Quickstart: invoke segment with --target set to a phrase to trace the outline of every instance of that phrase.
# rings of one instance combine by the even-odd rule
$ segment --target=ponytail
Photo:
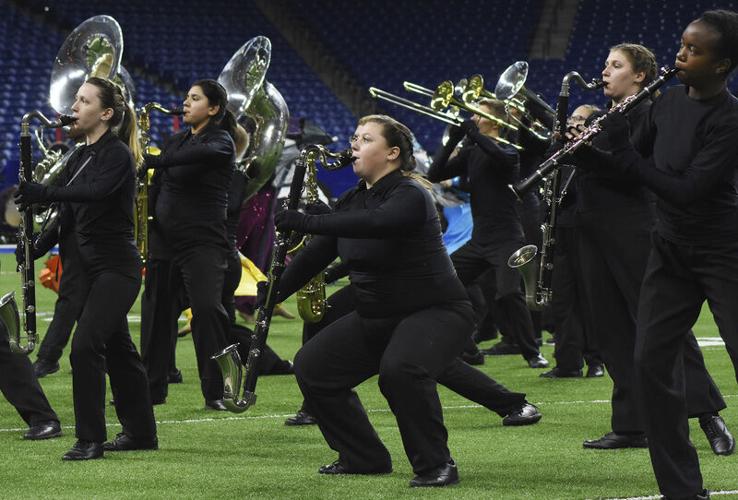
[[[123,141],[127,143],[137,166],[142,162],[142,153],[138,139],[138,131],[136,115],[134,110],[129,106],[124,95],[122,87],[115,83],[109,80],[97,77],[91,77],[85,82],[94,86],[98,89],[98,94],[103,108],[109,108],[113,110],[113,115],[109,121],[109,128],[115,131],[117,136]]]

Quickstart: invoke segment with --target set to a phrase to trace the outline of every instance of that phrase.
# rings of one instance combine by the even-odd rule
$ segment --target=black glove
[[[449,129],[447,146],[454,146],[462,140],[466,134],[462,127],[463,123],[458,126],[451,126]]]
[[[256,283],[257,291],[254,306],[254,310],[263,308],[266,302],[267,295],[269,287],[269,281],[261,281]]]
[[[47,187],[41,184],[32,182],[28,182],[22,181],[18,187],[18,190],[14,196],[14,201],[20,206],[25,206],[42,202],[47,201]]]
[[[143,156],[145,168],[141,169],[145,171],[147,168],[155,169],[161,166],[161,155],[144,154]]]
[[[15,251],[15,255],[17,264],[20,265],[25,262],[25,246],[23,241],[22,239],[17,242],[17,245]]]
[[[459,127],[466,135],[471,135],[475,134],[479,132],[478,128],[476,124],[473,120],[469,119],[461,123]]]
[[[290,230],[294,230],[300,232],[305,232],[305,228],[307,221],[310,216],[296,210],[284,210],[275,214],[275,225],[277,230],[282,232]]]
[[[332,213],[332,208],[328,205],[321,201],[317,201],[316,203],[310,204],[305,207],[305,212],[310,215],[324,215]]]
[[[606,115],[601,122],[601,127],[606,134],[611,147],[613,151],[617,151],[630,148],[630,128],[628,120],[622,112],[611,112]]]

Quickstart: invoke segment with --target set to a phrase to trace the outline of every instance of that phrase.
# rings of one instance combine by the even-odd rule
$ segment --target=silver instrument
[[[232,56],[219,75],[218,81],[228,92],[228,108],[240,123],[251,121],[254,129],[251,135],[249,146],[240,164],[245,174],[250,177],[244,196],[244,200],[248,199],[260,189],[274,173],[284,145],[289,117],[289,110],[280,92],[265,78],[271,59],[271,42],[266,36],[258,36],[249,40]]]

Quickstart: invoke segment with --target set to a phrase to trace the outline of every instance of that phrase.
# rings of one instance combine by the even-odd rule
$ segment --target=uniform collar
[[[402,174],[401,169],[396,169],[379,179],[373,186],[370,191],[373,192],[379,192],[387,189],[393,186],[403,179],[404,175]],[[359,190],[367,190],[366,182],[362,179],[359,183]]]
[[[94,144],[85,146],[85,150],[91,152],[98,152],[109,143],[117,137],[115,133],[113,133],[111,129],[108,129]]]

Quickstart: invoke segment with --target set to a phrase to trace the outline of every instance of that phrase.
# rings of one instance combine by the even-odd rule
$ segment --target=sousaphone
[[[245,126],[246,130],[251,132],[249,145],[240,164],[249,178],[245,193],[244,200],[249,198],[259,190],[273,175],[283,149],[289,117],[289,110],[280,92],[265,78],[271,59],[271,42],[266,36],[258,36],[249,40],[233,55],[220,74],[218,81],[228,92],[228,108],[234,115],[239,123]]]

